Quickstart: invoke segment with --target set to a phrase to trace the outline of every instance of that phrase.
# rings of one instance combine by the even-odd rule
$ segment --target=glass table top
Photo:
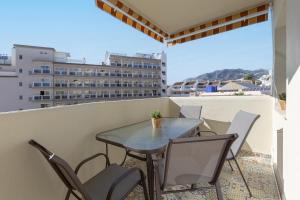
[[[142,153],[152,153],[157,152],[164,148],[168,143],[169,139],[173,139],[177,138],[182,137],[189,134],[202,123],[203,123],[203,119],[174,118],[162,118],[161,124],[161,128],[153,128],[150,120],[145,121],[127,126],[99,133],[95,136],[97,140],[102,141],[106,143],[124,147],[130,150]]]

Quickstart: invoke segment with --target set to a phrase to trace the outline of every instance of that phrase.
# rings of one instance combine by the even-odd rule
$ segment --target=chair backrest
[[[255,122],[260,116],[260,115],[247,112],[243,111],[239,111],[235,116],[231,123],[231,124],[228,130],[227,129],[227,134],[231,134],[234,133],[238,134],[238,136],[237,140],[233,143],[231,148],[233,155],[233,156],[237,156],[241,148],[245,142],[248,135]],[[228,158],[232,157],[232,156],[231,152],[228,156]]]
[[[227,134],[225,135],[210,136],[206,136],[187,138],[182,138],[178,139],[170,140],[167,150],[164,175],[162,182],[162,187],[165,188],[166,186],[179,185],[194,184],[202,182],[210,183],[214,185],[218,178],[229,150],[232,143],[238,136],[235,134]]]
[[[71,191],[76,190],[81,193],[84,198],[85,199],[89,200],[91,199],[84,189],[79,179],[73,170],[67,162],[53,153],[48,150],[43,146],[37,142],[33,140],[30,140],[29,143],[31,145],[37,149],[38,149],[48,162],[63,182],[67,188]]]
[[[187,105],[183,105],[182,107],[181,105],[180,113],[180,117],[196,119],[200,119],[201,116],[202,106],[197,106]]]

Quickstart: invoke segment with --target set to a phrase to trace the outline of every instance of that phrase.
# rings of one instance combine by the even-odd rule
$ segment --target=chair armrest
[[[135,167],[130,169],[125,173],[123,174],[114,181],[111,186],[108,192],[106,200],[111,200],[112,195],[116,187],[120,182],[128,177],[132,174],[136,172],[139,172],[140,174],[140,179],[141,177],[140,181],[144,180],[145,178],[143,171],[140,169]]]
[[[94,155],[85,159],[79,163],[75,169],[75,173],[77,174],[79,170],[83,165],[92,160],[100,156],[104,156],[106,160],[106,167],[110,165],[110,163],[109,159],[107,155],[103,153],[98,153]]]

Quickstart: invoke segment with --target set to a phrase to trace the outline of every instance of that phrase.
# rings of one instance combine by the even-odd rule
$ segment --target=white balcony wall
[[[203,105],[202,113],[202,117],[205,118],[205,126],[201,127],[202,130],[209,129],[218,133],[225,133],[230,124],[231,121],[236,113],[240,110],[242,110],[254,113],[260,114],[261,116],[256,122],[248,136],[247,143],[244,148],[248,148],[245,150],[250,150],[254,152],[266,154],[271,155],[272,145],[272,114],[273,98],[268,96],[224,96],[220,97],[170,97],[170,116],[178,116],[180,106],[185,105]]]
[[[229,121],[231,121],[235,113],[240,109],[260,114],[262,115],[253,128],[247,141],[251,149],[255,152],[269,154],[272,141],[272,108],[271,110],[272,98],[265,96],[259,97],[188,97],[162,98],[108,102],[102,102],[24,111],[4,113],[0,113],[0,158],[1,162],[0,173],[0,199],[11,200],[42,200],[64,199],[66,189],[46,161],[39,152],[29,145],[28,141],[33,138],[68,161],[73,168],[83,159],[97,152],[105,152],[105,145],[95,140],[96,133],[145,120],[150,118],[150,113],[154,110],[160,110],[163,116],[177,116],[179,111],[179,106],[184,104],[203,105],[203,116],[211,128],[219,132],[226,129]],[[90,176],[104,167],[104,160],[99,160],[92,162],[82,169],[80,176],[83,181]],[[124,151],[110,146],[110,157],[113,162],[120,162],[124,155]]]
[[[93,103],[79,105],[58,107],[17,112],[3,113],[0,114],[0,158],[1,162],[0,173],[0,200],[43,200],[64,199],[66,189],[62,183],[46,161],[39,152],[29,145],[28,141],[33,138],[68,161],[73,168],[83,159],[97,152],[105,152],[105,145],[95,140],[96,133],[107,130],[149,119],[150,113],[154,110],[161,110],[164,116],[168,116],[168,98],[158,98],[154,99],[136,100]],[[84,180],[104,167],[104,160],[99,159],[98,161],[92,162],[80,171],[80,177]],[[110,156],[113,162],[119,162],[123,159],[124,152],[115,148],[110,147]]]
[[[287,48],[286,57],[286,61],[287,101],[287,105],[286,116],[287,120],[285,129],[283,132],[283,168],[284,190],[286,199],[290,200],[295,199],[299,199],[300,160],[299,159],[300,151],[300,147],[299,143],[300,139],[299,129],[300,97],[299,91],[300,81],[300,35],[300,20],[299,22],[300,14],[299,10],[300,6],[300,0],[287,0],[286,17],[286,50]]]

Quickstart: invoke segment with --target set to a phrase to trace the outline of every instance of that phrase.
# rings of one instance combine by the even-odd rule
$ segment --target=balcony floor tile
[[[233,168],[234,166],[234,171],[232,172],[227,162],[225,164],[221,174],[220,181],[223,193],[224,199],[231,200],[241,200],[245,199],[250,200],[262,199],[267,200],[280,200],[279,194],[277,188],[275,177],[273,173],[273,169],[271,163],[271,159],[267,157],[252,154],[243,152],[243,155],[238,158],[238,161],[246,178],[254,197],[250,199],[247,190],[240,176],[234,163],[232,162]],[[163,195],[162,200],[217,200],[215,190],[211,190],[203,190],[205,191],[198,190],[191,192],[187,192]],[[126,167],[132,167],[136,166],[141,168],[145,172],[146,170],[145,163],[138,161],[134,159],[128,159],[125,164]],[[135,191],[130,194],[127,200],[143,200],[142,188],[138,187]]]

